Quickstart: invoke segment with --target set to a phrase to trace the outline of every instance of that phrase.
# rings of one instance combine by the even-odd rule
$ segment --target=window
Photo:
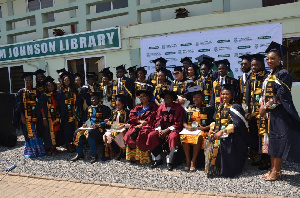
[[[281,4],[292,3],[298,1],[296,0],[265,0],[261,1],[263,2],[263,7],[272,6]]]
[[[53,1],[55,0],[28,0],[27,4],[28,6],[28,10],[29,12],[46,8],[51,7],[53,7]],[[36,24],[35,18],[32,18],[30,19],[29,20],[30,27],[31,26],[37,25]],[[48,22],[50,22],[54,21],[54,14],[52,13],[53,14],[48,14]]]
[[[0,18],[2,18],[2,9],[0,5]]]
[[[74,59],[70,59],[66,60],[67,70],[74,73],[80,73],[82,77],[82,83],[85,84],[86,84],[86,73],[89,72],[95,72],[97,75],[105,66],[105,60],[104,56],[98,56],[96,57],[86,57]],[[97,82],[99,83],[102,81],[99,78]]]
[[[0,88],[0,92],[13,93],[17,93],[20,89],[24,87],[24,81],[21,77],[23,72],[23,66],[21,65],[17,65],[19,66],[12,66],[4,67],[0,67],[0,84],[1,84]]]
[[[128,7],[128,0],[115,0],[117,1],[106,2],[108,3],[97,4],[96,7],[96,13],[117,9]]]
[[[284,38],[283,41],[283,45],[288,47],[288,52],[286,56],[284,58],[284,68],[285,68],[289,71],[292,76],[293,80],[293,82],[300,82],[300,67],[299,69],[300,61],[300,37],[293,37],[291,38]]]

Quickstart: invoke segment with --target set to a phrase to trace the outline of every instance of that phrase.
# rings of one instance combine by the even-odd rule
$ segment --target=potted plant
[[[65,33],[66,32],[62,29],[53,29],[53,35],[56,36],[63,36]]]
[[[188,17],[188,15],[189,11],[187,9],[183,8],[179,8],[175,10],[176,15],[176,19],[179,18],[183,18]]]

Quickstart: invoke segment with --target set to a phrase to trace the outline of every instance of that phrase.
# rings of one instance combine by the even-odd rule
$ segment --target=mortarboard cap
[[[252,55],[248,54],[244,54],[244,55],[238,57],[241,58],[243,61],[245,59],[249,61],[251,61]]]
[[[202,89],[203,90],[201,86],[197,85],[199,86],[192,86],[187,89],[187,92],[193,95],[200,93],[202,93]]]
[[[130,67],[127,69],[129,73],[135,73],[136,69],[137,66],[133,66],[131,67]]]
[[[259,54],[252,54],[251,57],[251,62],[253,60],[257,60],[263,63],[264,63],[264,58],[267,56],[257,53]]]
[[[166,94],[167,96],[168,94],[172,96],[175,101],[177,99],[177,95],[174,91],[166,90],[164,91],[160,94],[161,99],[162,98],[164,98]]]
[[[159,73],[164,73],[166,76],[167,70],[166,68],[160,68],[158,72]]]
[[[119,94],[115,96],[115,101],[119,101],[123,103],[123,105],[124,103],[126,107],[126,99],[125,95],[121,94]]]
[[[182,66],[176,66],[175,68],[174,66],[174,71],[178,71],[182,72],[183,71]]]
[[[229,90],[233,93],[234,87],[234,85],[232,84],[223,84],[222,86],[221,84],[221,88],[222,92],[224,90]],[[232,94],[232,95],[233,95],[233,94]]]
[[[288,49],[288,48],[280,44],[273,41],[272,41],[269,46],[266,50],[265,52],[268,53],[273,51],[277,51],[281,58],[283,58],[286,53],[287,53]]]
[[[190,58],[189,57],[186,57],[182,58],[180,62],[183,63],[185,61],[189,62],[191,65],[192,62]]]
[[[87,75],[87,79],[92,79],[97,80],[98,76],[95,72],[87,72],[86,77]]]
[[[198,71],[199,67],[193,63],[188,67],[193,67],[194,70],[197,74],[197,69]]]
[[[198,62],[202,62],[205,58],[206,59],[212,62],[214,61],[214,58],[211,57],[207,55],[203,54],[199,56],[194,59],[197,60]]]
[[[98,97],[99,98],[100,97],[100,93],[98,92],[92,92],[91,97]]]
[[[125,67],[126,66],[122,64],[122,65],[117,66],[116,69],[117,70],[122,69],[126,75],[127,72]]]
[[[158,58],[154,60],[151,61],[154,63],[155,63],[159,61],[160,62],[165,65],[167,62],[167,60],[161,57],[159,58]]]
[[[55,83],[53,78],[51,76],[47,76],[43,82],[44,84],[49,83],[47,82]]]
[[[31,77],[32,79],[34,74],[35,76],[35,72],[23,72],[22,76],[20,77],[24,78]]]
[[[226,66],[228,71],[229,69],[230,71],[230,61],[229,63],[228,59],[225,59],[221,60],[215,61],[215,63],[219,68],[219,64],[220,66],[221,64]]]
[[[58,74],[61,73],[66,72],[65,68],[61,68],[63,69],[56,70]]]
[[[43,74],[47,72],[41,69],[39,69],[35,71],[35,74],[36,76],[40,74],[45,75]]]
[[[106,68],[105,68],[98,73],[100,73],[104,74],[105,73],[109,73],[110,71],[108,67]]]
[[[67,71],[64,72],[60,75],[62,79],[67,76],[67,78],[68,76],[70,80],[73,79],[73,74]]]
[[[146,67],[140,67],[136,69],[136,73],[139,73],[137,72],[141,71],[145,73],[147,73],[146,69],[144,68]]]
[[[144,93],[150,97],[150,100],[152,96],[152,92],[149,90],[137,90],[136,92],[136,96],[140,96],[143,92]]]
[[[74,78],[78,78],[76,77],[82,78],[82,75],[79,73],[75,73],[74,76]]]

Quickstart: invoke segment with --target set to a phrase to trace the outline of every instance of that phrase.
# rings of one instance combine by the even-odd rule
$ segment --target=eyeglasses
[[[175,72],[172,74],[177,75],[181,72]]]

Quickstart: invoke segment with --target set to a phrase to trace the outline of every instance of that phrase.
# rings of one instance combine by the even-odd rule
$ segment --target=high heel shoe
[[[270,169],[268,172],[262,175],[262,178],[266,179],[269,175],[270,175],[271,171]]]
[[[281,179],[283,171],[281,169],[280,171],[276,171],[276,176],[275,177],[271,177],[270,174],[264,179],[267,181],[274,181],[278,179],[278,178]]]

